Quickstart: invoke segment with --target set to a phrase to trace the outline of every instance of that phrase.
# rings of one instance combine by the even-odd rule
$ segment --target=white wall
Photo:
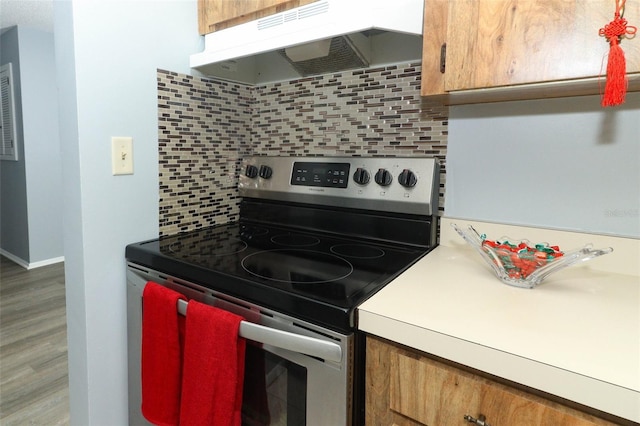
[[[640,238],[640,93],[630,93],[621,107],[602,109],[597,96],[450,107],[445,214],[450,217],[491,221]]]
[[[173,1],[99,1],[72,0],[67,2],[54,2],[56,54],[60,95],[60,127],[64,181],[64,231],[70,378],[71,423],[77,425],[127,425],[126,316],[124,248],[126,244],[158,236],[158,178],[156,69],[161,68],[188,73],[189,54],[201,50],[201,39],[197,33],[197,4],[195,0]],[[134,141],[134,176],[111,176],[110,141],[112,136],[132,136]]]

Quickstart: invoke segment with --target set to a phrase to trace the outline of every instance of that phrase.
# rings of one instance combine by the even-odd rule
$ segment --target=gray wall
[[[14,84],[14,99],[16,110],[16,132],[19,145],[18,161],[0,161],[0,250],[5,254],[17,260],[22,260],[25,265],[29,260],[29,242],[27,212],[27,194],[26,171],[24,148],[24,135],[22,129],[22,103],[20,86],[21,74],[18,27],[13,27],[0,36],[0,64],[12,63]]]
[[[53,34],[25,27],[14,27],[2,35],[2,63],[13,62],[16,109],[16,120],[19,149],[18,161],[1,161],[2,179],[0,198],[2,206],[0,247],[5,255],[24,266],[30,268],[63,260],[61,175],[60,150],[58,131],[58,109]]]
[[[445,215],[454,217],[640,238],[640,93],[627,94],[626,103],[619,107],[602,109],[597,96],[450,107]]]
[[[158,157],[157,68],[189,73],[189,54],[202,50],[201,39],[197,32],[197,2],[193,0],[150,2],[127,1],[117,2],[88,2],[84,0],[54,2],[55,45],[60,95],[60,127],[63,172],[65,269],[66,279],[71,423],[75,425],[127,425],[126,312],[124,247],[129,243],[156,237],[158,233]],[[111,136],[131,136],[133,140],[134,175],[111,176]]]

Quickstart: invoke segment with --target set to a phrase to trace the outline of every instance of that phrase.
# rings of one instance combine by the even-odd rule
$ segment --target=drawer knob
[[[469,423],[471,423],[480,426],[491,426],[486,421],[486,417],[483,415],[481,413],[477,419],[472,416],[468,415],[464,415],[464,420],[465,420]]]

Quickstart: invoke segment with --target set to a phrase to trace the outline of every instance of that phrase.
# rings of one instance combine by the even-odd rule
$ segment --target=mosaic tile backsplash
[[[440,206],[442,214],[445,183],[448,107],[423,105],[420,96],[420,63],[394,65],[375,69],[350,71],[258,86],[252,86],[158,70],[159,166],[160,194],[160,235],[167,235],[231,221],[237,219],[239,199],[236,188],[241,159],[249,155],[394,156],[424,156],[438,158],[442,164]]]

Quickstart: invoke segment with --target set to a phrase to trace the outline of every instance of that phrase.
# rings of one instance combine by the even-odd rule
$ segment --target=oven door
[[[183,294],[187,297],[243,316],[245,320],[240,327],[240,335],[247,339],[243,404],[243,425],[319,425],[351,425],[353,345],[353,335],[343,335],[212,291],[203,287],[130,263],[127,272],[129,391],[129,425],[148,425],[141,413],[140,361],[142,328],[142,292],[148,280],[159,283]]]

